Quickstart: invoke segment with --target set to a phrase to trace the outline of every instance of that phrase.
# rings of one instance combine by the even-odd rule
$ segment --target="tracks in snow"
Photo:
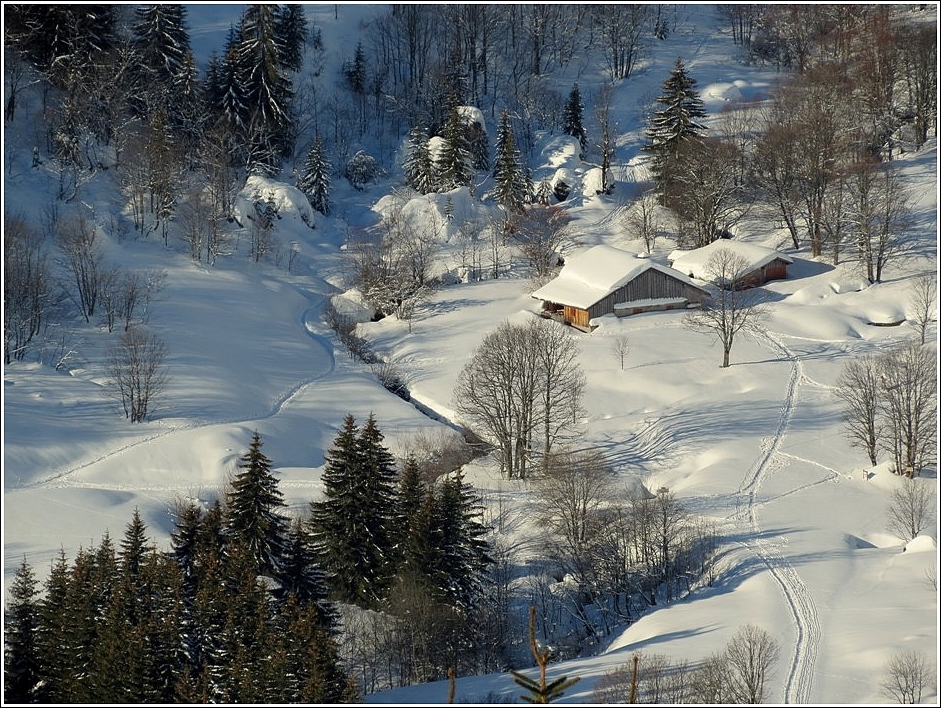
[[[779,455],[789,457],[780,452],[781,444],[786,436],[799,394],[800,384],[804,380],[803,367],[800,359],[783,344],[769,334],[766,339],[792,363],[792,369],[777,428],[771,438],[763,443],[762,453],[746,474],[736,494],[737,509],[728,520],[748,522],[753,540],[743,541],[741,545],[759,558],[781,589],[792,616],[797,636],[784,687],[784,703],[808,703],[813,679],[813,673],[821,637],[820,623],[812,597],[796,571],[782,554],[777,544],[762,538],[757,512],[763,504],[758,502],[757,497],[764,479],[777,467]],[[832,474],[825,482],[834,479]]]
[[[92,459],[15,488],[16,489],[34,489],[44,487],[80,487],[118,489],[118,487],[84,483],[69,482],[68,478],[113,456],[172,434],[224,425],[232,425],[270,419],[276,416],[308,387],[332,373],[336,366],[336,362],[332,343],[324,336],[317,332],[314,322],[321,312],[325,296],[321,296],[310,304],[300,316],[300,323],[304,331],[324,350],[326,365],[322,371],[301,381],[280,395],[270,407],[268,411],[259,416],[206,422],[194,422],[170,428],[111,449]],[[147,489],[134,487],[134,491],[157,491],[162,489]],[[310,299],[311,293],[302,293]]]

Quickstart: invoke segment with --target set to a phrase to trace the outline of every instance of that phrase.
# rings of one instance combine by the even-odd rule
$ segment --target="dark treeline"
[[[408,658],[409,673],[399,683],[437,678],[450,666],[469,669],[457,659],[465,637],[475,637],[470,625],[484,598],[484,585],[490,560],[476,495],[457,473],[430,484],[411,458],[398,475],[373,418],[360,429],[349,415],[328,457],[325,500],[312,503],[310,516],[291,519],[257,433],[221,499],[206,507],[189,501],[178,504],[170,551],[158,551],[136,510],[117,545],[106,532],[99,545],[80,550],[71,563],[62,552],[41,587],[26,559],[17,570],[5,616],[5,702],[126,703],[166,702],[329,703],[356,701],[361,691],[341,653],[341,609],[384,610],[403,619],[422,607],[424,654]],[[451,651],[440,634],[451,636]]]

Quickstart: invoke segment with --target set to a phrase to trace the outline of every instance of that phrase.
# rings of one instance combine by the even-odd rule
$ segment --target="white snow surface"
[[[690,512],[713,523],[722,539],[719,576],[676,602],[658,605],[578,659],[552,663],[548,675],[581,677],[560,702],[588,703],[597,680],[643,651],[694,663],[720,650],[744,622],[769,632],[782,648],[768,685],[769,703],[884,704],[880,686],[886,662],[899,651],[916,650],[938,662],[938,594],[928,577],[937,577],[937,525],[907,544],[885,531],[889,493],[903,481],[882,464],[875,467],[845,437],[835,385],[844,365],[858,354],[884,351],[916,335],[912,323],[874,327],[874,318],[905,312],[913,276],[937,273],[937,152],[935,139],[898,160],[912,188],[912,247],[892,261],[881,284],[856,289],[860,274],[851,260],[837,266],[793,251],[789,279],[768,284],[767,334],[736,338],[730,368],[720,368],[721,350],[710,337],[682,328],[682,312],[648,313],[627,318],[603,317],[592,335],[574,333],[586,379],[582,445],[605,453],[625,486],[668,487]],[[291,272],[274,262],[252,263],[243,250],[210,266],[192,263],[180,239],[119,237],[105,229],[117,193],[112,170],[81,184],[79,199],[98,222],[111,261],[133,269],[165,269],[167,281],[147,326],[168,344],[170,383],[151,420],[132,426],[105,389],[105,353],[119,335],[93,325],[80,328],[75,342],[80,354],[59,372],[30,360],[3,366],[3,536],[5,589],[24,557],[42,580],[61,548],[71,560],[79,548],[121,534],[136,508],[160,547],[168,548],[175,499],[215,499],[257,431],[292,513],[301,514],[320,493],[324,456],[348,412],[361,421],[373,413],[393,453],[403,455],[417,434],[442,434],[457,417],[452,393],[459,373],[485,335],[503,321],[524,322],[538,313],[527,271],[519,265],[502,278],[441,288],[409,324],[392,318],[359,324],[358,333],[405,372],[413,398],[436,414],[436,420],[383,389],[367,366],[348,357],[322,319],[323,303],[348,291],[347,232],[376,222],[375,205],[392,190],[387,181],[357,193],[338,179],[330,198],[336,207],[328,218],[317,213],[314,230],[303,224],[287,170],[275,192],[280,204],[275,236],[280,244],[298,243],[299,255]],[[603,244],[639,253],[644,245],[624,231],[618,216],[633,196],[650,187],[642,147],[646,109],[679,55],[697,80],[711,116],[738,96],[760,99],[782,75],[770,67],[744,65],[713,5],[671,6],[675,31],[647,48],[634,76],[615,85],[611,109],[619,127],[612,194],[580,194],[566,203],[580,248]],[[33,169],[30,158],[43,97],[23,94],[15,121],[4,123],[3,208],[41,225],[43,210],[53,202],[59,180],[49,163]],[[532,484],[501,479],[494,461],[484,458],[464,469],[486,503],[489,517],[503,513],[515,567],[525,568],[541,532],[532,519]],[[324,89],[356,46],[363,24],[385,6],[306,5],[324,34]],[[191,34],[201,67],[241,11],[240,5],[192,5]],[[520,696],[508,673],[457,679],[457,701],[468,703]],[[549,136],[535,151],[534,177],[565,168],[584,174],[571,139]],[[449,688],[440,682],[369,694],[367,702],[382,704],[444,704]],[[737,226],[740,241],[778,249],[790,241],[785,231],[769,229],[770,220],[757,213]],[[604,83],[604,69],[575,61],[556,87],[564,96],[576,78],[586,97]],[[651,258],[663,261],[677,245],[668,233],[659,238]],[[629,351],[623,369],[611,348],[617,337],[627,337]],[[350,291],[345,306],[367,319]],[[937,486],[936,462],[922,482]],[[936,687],[923,700],[937,704]]]

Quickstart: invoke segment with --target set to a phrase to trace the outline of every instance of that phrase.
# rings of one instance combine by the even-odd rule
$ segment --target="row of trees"
[[[484,634],[479,618],[493,610],[483,604],[491,561],[479,499],[458,471],[431,482],[415,458],[410,456],[399,475],[372,416],[361,429],[349,415],[326,458],[323,500],[311,502],[309,516],[291,518],[257,433],[219,501],[205,507],[188,500],[178,504],[170,552],[158,552],[136,511],[117,550],[108,535],[69,564],[62,553],[41,592],[25,559],[13,584],[5,628],[5,700],[13,702],[348,702],[358,698],[352,677],[362,680],[364,691],[373,687],[359,663],[358,642],[366,639],[365,617],[381,618],[382,631],[373,623],[373,642],[382,633],[389,655],[369,670],[395,672],[383,685],[400,685],[442,677],[449,666],[466,671],[477,667]],[[505,636],[487,639],[490,653],[496,652]]]
[[[768,686],[780,653],[780,645],[768,632],[754,625],[746,624],[740,628],[723,649],[694,666],[685,661],[677,663],[662,654],[636,653],[631,663],[608,673],[600,679],[592,693],[593,701],[600,703],[670,703],[745,704],[758,705],[768,698]]]
[[[844,419],[848,436],[853,444],[864,449],[871,464],[876,465],[879,452],[887,452],[892,460],[896,474],[913,477],[934,460],[937,444],[937,353],[934,346],[913,341],[881,354],[868,354],[855,358],[845,366],[837,383],[836,394],[844,403]]]
[[[897,167],[885,158],[891,157],[890,136],[876,136],[874,127],[856,119],[865,109],[860,88],[851,85],[855,79],[845,67],[835,73],[830,66],[798,75],[776,87],[769,103],[760,109],[741,104],[718,117],[716,134],[709,137],[703,123],[707,112],[682,62],[678,60],[657,101],[663,107],[650,115],[645,150],[651,154],[659,201],[676,213],[681,237],[694,246],[703,246],[727,233],[757,201],[771,209],[788,230],[795,248],[808,244],[814,257],[828,250],[835,265],[850,251],[870,283],[881,282],[886,264],[904,249],[904,233],[910,223],[910,197]],[[642,223],[642,234],[651,231]]]
[[[170,552],[158,551],[136,511],[116,549],[107,532],[99,545],[81,550],[71,564],[61,553],[40,592],[32,570],[25,560],[17,570],[5,619],[5,701],[62,703],[342,702],[356,700],[357,692],[339,661],[336,639],[336,613],[327,599],[327,588],[301,521],[289,522],[281,513],[284,504],[257,434],[223,497],[206,510],[192,501],[179,504]]]
[[[542,543],[552,576],[570,579],[569,592],[555,590],[551,595],[564,597],[561,603],[546,594],[535,593],[544,634],[556,643],[566,641],[563,614],[577,619],[577,636],[596,639],[639,617],[647,608],[685,595],[700,581],[710,582],[718,541],[715,531],[706,522],[693,516],[668,488],[661,488],[652,494],[642,487],[627,490],[624,479],[618,476],[610,463],[599,453],[565,451],[551,454],[543,472],[534,478],[538,520],[544,532]]]

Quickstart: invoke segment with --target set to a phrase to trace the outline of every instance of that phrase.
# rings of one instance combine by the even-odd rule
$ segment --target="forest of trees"
[[[4,213],[4,362],[34,358],[58,369],[76,355],[78,328],[119,330],[108,361],[107,385],[130,423],[144,422],[166,386],[165,346],[145,328],[164,274],[130,270],[109,261],[98,225],[70,206],[88,175],[111,169],[127,209],[129,226],[111,221],[112,237],[181,239],[192,261],[208,267],[233,253],[233,206],[249,175],[293,182],[320,216],[330,215],[339,179],[358,189],[384,176],[405,195],[465,189],[499,207],[499,218],[459,225],[463,265],[478,277],[498,277],[512,257],[542,278],[552,275],[567,244],[566,185],[533,184],[531,172],[539,135],[558,134],[577,139],[581,160],[600,167],[604,193],[617,189],[610,171],[617,149],[611,87],[628,82],[652,45],[677,29],[679,6],[651,4],[509,4],[393,5],[363,26],[362,37],[327,90],[315,83],[326,47],[319,28],[309,23],[301,4],[248,5],[202,73],[194,63],[185,5],[47,5],[5,4],[5,122],[16,120],[24,91],[39,91],[43,105],[33,162],[55,164],[58,190],[38,224]],[[540,634],[564,654],[711,579],[718,538],[667,489],[627,495],[604,458],[567,449],[577,435],[583,379],[575,364],[578,348],[559,327],[504,325],[483,337],[457,384],[456,409],[495,450],[506,478],[531,481],[543,525],[545,565],[523,590],[512,586],[513,553],[493,542],[495,524],[458,467],[432,473],[417,459],[394,460],[375,419],[346,418],[326,458],[323,494],[300,519],[290,516],[257,434],[215,504],[179,503],[170,550],[158,550],[136,513],[116,545],[108,535],[70,560],[62,553],[43,582],[25,560],[15,575],[5,621],[5,700],[12,702],[347,702],[379,689],[470,673],[507,670],[527,649],[518,605],[537,607]],[[912,10],[885,5],[719,5],[742,61],[778,68],[780,78],[760,104],[737,103],[719,115],[707,116],[693,73],[679,57],[649,106],[645,147],[654,183],[635,203],[648,252],[664,224],[653,221],[654,200],[668,209],[679,245],[700,246],[729,235],[751,209],[774,215],[797,248],[836,264],[853,259],[869,283],[881,283],[887,265],[904,253],[909,197],[893,157],[922,146],[937,130],[937,26],[916,21]],[[875,465],[879,453],[891,456],[897,472],[915,477],[936,450],[936,352],[923,342],[935,292],[924,289],[921,343],[850,363],[843,374],[848,431]],[[430,269],[444,230],[434,222],[416,230],[397,211],[386,215],[369,237],[351,241],[352,278],[378,314],[410,319],[437,285]],[[704,309],[699,324],[723,338],[726,365],[735,332],[760,315],[732,289],[724,306]],[[603,68],[604,85],[560,83],[556,76],[589,55]],[[922,523],[917,498],[896,500],[896,525],[909,534]],[[340,323],[341,340],[354,354],[364,345]],[[714,687],[701,673],[703,697],[734,700]],[[577,591],[559,594],[554,584],[563,577],[576,578]],[[263,260],[269,249],[253,231],[253,258]],[[717,672],[732,670],[725,654],[708,665]],[[755,699],[764,689],[736,688]]]

